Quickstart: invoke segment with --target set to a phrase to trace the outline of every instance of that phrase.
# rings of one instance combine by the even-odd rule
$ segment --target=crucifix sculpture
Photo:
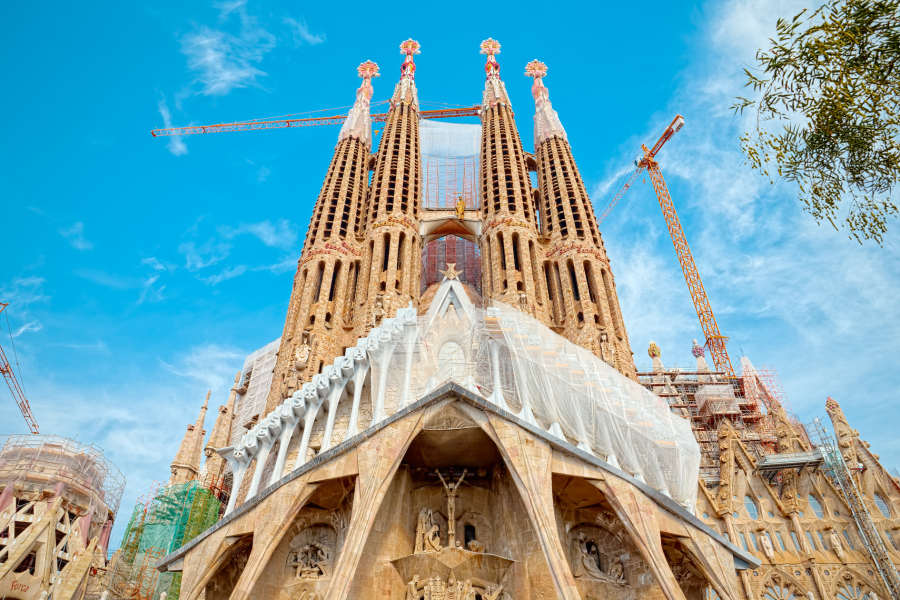
[[[462,474],[458,481],[454,484],[448,485],[438,470],[435,470],[446,490],[447,495],[448,517],[448,547],[455,547],[455,501],[458,489],[467,473],[467,469],[464,469]]]

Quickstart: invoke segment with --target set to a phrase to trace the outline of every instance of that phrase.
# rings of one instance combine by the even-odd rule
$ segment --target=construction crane
[[[721,334],[672,200],[655,157],[667,141],[684,126],[684,118],[678,114],[651,149],[642,144],[643,155],[635,160],[635,170],[603,210],[598,221],[598,225],[604,220],[626,192],[643,171],[648,171],[661,209],[677,254],[696,310],[706,339],[705,343],[718,370],[724,372],[726,377],[733,378],[735,373],[726,349],[727,338]]]
[[[23,416],[32,434],[39,434],[39,430],[38,425],[34,417],[27,399],[11,367],[1,346],[0,347],[0,370],[13,396],[16,401]],[[0,302],[0,312],[7,308],[10,303],[4,303]],[[7,324],[9,322],[7,313]]]
[[[339,115],[326,117],[315,117],[296,119],[224,123],[214,125],[153,129],[150,134],[154,137],[163,137],[181,135],[190,135],[206,133],[216,133],[238,131],[245,131],[343,124],[348,115]],[[423,119],[436,119],[472,116],[479,116],[481,111],[481,105],[475,105],[470,107],[421,111],[418,116]],[[371,114],[372,122],[386,122],[388,113]]]

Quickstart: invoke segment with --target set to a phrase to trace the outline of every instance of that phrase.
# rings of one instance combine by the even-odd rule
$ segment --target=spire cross
[[[360,88],[364,90],[368,99],[371,99],[373,91],[371,83],[372,78],[380,76],[378,65],[372,61],[368,60],[357,67],[358,76],[364,80]]]
[[[547,74],[547,65],[535,59],[528,63],[525,70],[525,76],[533,78],[534,82],[532,89],[532,93],[535,98],[542,92],[541,88],[546,89],[541,79]]]
[[[497,78],[498,80],[500,75],[499,73],[500,67],[494,56],[500,53],[501,46],[499,42],[491,38],[489,38],[480,44],[480,54],[487,55],[487,61],[485,67],[486,74],[488,79]]]

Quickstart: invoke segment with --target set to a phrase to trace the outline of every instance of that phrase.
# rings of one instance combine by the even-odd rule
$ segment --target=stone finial
[[[171,465],[172,476],[168,484],[172,485],[186,482],[195,479],[199,473],[203,452],[203,441],[205,433],[203,427],[209,399],[211,392],[209,390],[195,425],[189,424],[187,430]]]
[[[493,107],[499,104],[510,106],[510,102],[503,83],[500,76],[500,66],[495,57],[500,51],[501,43],[489,37],[480,44],[480,54],[487,55],[487,60],[485,66],[486,80],[485,89],[483,96],[483,107],[488,108]]]
[[[699,345],[695,338],[692,342],[692,347],[691,351],[693,356],[698,359],[705,356],[705,351],[704,347]]]
[[[648,354],[651,358],[655,359],[657,358],[661,358],[661,350],[658,345],[656,345],[654,341],[649,341]]]
[[[339,136],[339,142],[349,138],[358,139],[367,146],[371,146],[372,135],[371,130],[370,101],[373,94],[371,79],[380,76],[377,64],[371,61],[366,61],[357,68],[358,76],[364,80],[357,91],[355,103],[349,113],[347,119],[342,126]]]
[[[417,91],[415,85],[415,74],[416,66],[414,62],[413,56],[421,53],[421,46],[416,40],[408,39],[400,44],[400,53],[406,56],[401,66],[401,76],[400,81],[395,88],[395,91],[391,101],[392,107],[401,104],[410,106],[414,110],[418,109]]]
[[[526,65],[525,75],[534,79],[534,83],[532,87],[532,95],[535,101],[534,132],[535,151],[544,141],[556,137],[567,141],[567,135],[560,121],[557,113],[552,107],[549,97],[549,91],[543,83],[542,79],[547,73],[547,65],[537,60],[533,60]]]

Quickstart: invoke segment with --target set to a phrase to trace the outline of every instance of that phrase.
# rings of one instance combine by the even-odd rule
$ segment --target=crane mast
[[[0,372],[3,376],[32,434],[38,434],[39,430],[38,425],[34,417],[27,399],[7,359],[2,347],[0,345]],[[10,304],[7,303],[0,303],[0,313]]]

